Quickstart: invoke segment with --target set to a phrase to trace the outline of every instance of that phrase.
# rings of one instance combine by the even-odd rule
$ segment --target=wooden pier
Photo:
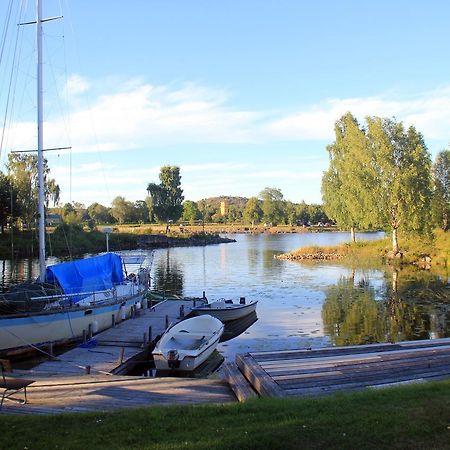
[[[380,388],[405,383],[429,381],[450,378],[450,338],[433,340],[400,342],[395,344],[373,344],[367,345],[286,351],[249,353],[237,355],[236,362],[241,372],[260,396],[310,396],[330,394],[340,391],[360,390],[366,388]]]
[[[41,363],[30,371],[30,375],[62,376],[87,374],[126,374],[136,362],[147,358],[156,337],[162,334],[169,325],[177,322],[189,313],[194,305],[192,300],[168,300],[159,303],[152,307],[135,311],[134,317],[118,323],[113,327],[99,333],[89,340],[57,357]]]
[[[15,402],[5,401],[0,413],[11,414],[47,414],[73,412],[102,411],[131,407],[146,407],[158,405],[214,403],[218,404],[236,402],[235,397],[227,383],[221,380],[174,378],[149,378],[128,376],[106,375],[74,375],[70,376],[48,377],[37,378],[35,382],[27,388],[28,404],[19,404]],[[16,397],[23,397],[23,394],[17,394]]]

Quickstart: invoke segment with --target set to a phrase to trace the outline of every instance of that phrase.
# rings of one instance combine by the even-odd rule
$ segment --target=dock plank
[[[450,338],[425,341],[411,341],[392,344],[370,344],[358,346],[290,350],[273,352],[253,352],[243,355],[237,355],[236,360],[242,372],[260,394],[281,396],[322,395],[344,390],[354,390],[420,381],[450,378]]]

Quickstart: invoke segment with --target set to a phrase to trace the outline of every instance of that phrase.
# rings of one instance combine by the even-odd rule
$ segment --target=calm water
[[[349,233],[303,233],[270,235],[232,235],[238,242],[204,247],[185,247],[155,250],[151,255],[153,287],[189,296],[201,296],[204,290],[209,300],[222,298],[238,300],[242,296],[259,300],[257,311],[258,320],[240,336],[219,345],[219,351],[227,358],[233,358],[236,352],[285,349],[446,337],[450,337],[450,290],[448,284],[448,274],[437,276],[424,271],[414,273],[410,270],[396,271],[385,266],[364,268],[345,265],[337,262],[292,262],[273,259],[275,255],[307,245],[332,245],[349,240]],[[22,260],[13,265],[8,261],[0,261],[3,285],[7,285],[11,278],[21,280],[37,275],[38,265],[36,261]],[[379,233],[360,234],[358,239],[375,239],[381,237]]]
[[[308,245],[332,245],[349,240],[349,233],[304,233],[271,235],[233,235],[237,243],[214,246],[187,248],[174,248],[155,251],[152,271],[155,287],[182,294],[200,296],[204,290],[209,300],[221,298],[237,299],[241,296],[259,300],[257,311],[258,321],[239,337],[220,345],[219,349],[226,358],[233,358],[235,353],[253,350],[271,350],[418,339],[450,336],[450,289],[444,288],[447,280],[422,272],[415,274],[389,271],[385,267],[364,269],[331,262],[326,263],[316,262],[299,263],[274,259],[274,255]],[[375,239],[381,237],[379,233],[364,233],[358,239]]]

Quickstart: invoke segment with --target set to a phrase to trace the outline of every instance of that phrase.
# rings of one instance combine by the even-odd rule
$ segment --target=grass
[[[0,423],[1,448],[16,449],[53,449],[57,448],[74,449],[96,448],[121,449],[191,449],[199,450],[232,449],[450,449],[450,380],[438,382],[414,385],[313,399],[260,399],[241,404],[193,406],[173,406],[145,408],[106,413],[63,414],[51,416],[2,416]]]

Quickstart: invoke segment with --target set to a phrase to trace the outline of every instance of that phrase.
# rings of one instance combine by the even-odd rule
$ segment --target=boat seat
[[[3,391],[2,398],[0,404],[0,409],[2,408],[4,400],[7,399],[20,402],[24,404],[27,403],[27,397],[26,388],[36,380],[15,377],[12,373],[12,369],[9,360],[0,359],[0,370],[1,374],[0,379],[0,387]],[[17,393],[22,390],[24,391],[24,400],[12,397],[11,396]]]

